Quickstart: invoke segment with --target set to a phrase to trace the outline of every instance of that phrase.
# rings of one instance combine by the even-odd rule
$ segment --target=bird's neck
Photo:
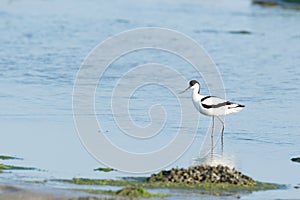
[[[200,100],[200,93],[199,95],[200,91],[199,85],[197,88],[196,86],[193,90],[192,95],[193,102],[199,102]]]
[[[193,94],[200,94],[200,88],[199,84],[195,84],[193,87]]]

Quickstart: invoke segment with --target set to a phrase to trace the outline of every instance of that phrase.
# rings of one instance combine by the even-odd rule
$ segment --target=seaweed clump
[[[103,194],[110,195],[127,197],[134,198],[151,198],[155,197],[160,198],[170,196],[166,194],[159,194],[151,193],[147,190],[141,187],[131,186],[126,186],[121,189],[116,191],[110,190],[103,190],[85,189],[76,189],[74,190],[83,191],[88,193],[97,194]]]
[[[300,164],[300,157],[294,157],[296,158],[291,158],[291,161],[295,162],[299,162]]]

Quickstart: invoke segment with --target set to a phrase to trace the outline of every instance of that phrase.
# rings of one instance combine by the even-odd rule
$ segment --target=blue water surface
[[[245,104],[246,108],[237,114],[226,117],[225,140],[225,152],[232,156],[237,169],[257,180],[287,185],[288,189],[260,192],[242,195],[242,199],[298,199],[300,192],[292,187],[300,183],[300,164],[290,162],[290,158],[300,155],[300,125],[299,120],[300,78],[300,11],[278,7],[262,7],[253,5],[248,0],[226,1],[180,1],[133,0],[129,1],[76,1],[2,0],[0,4],[0,122],[1,130],[0,153],[24,158],[24,160],[9,161],[5,163],[37,167],[39,171],[5,173],[1,175],[3,184],[18,184],[25,180],[83,177],[97,178],[131,176],[131,174],[115,172],[106,175],[92,170],[103,165],[91,156],[80,142],[73,120],[72,103],[73,84],[81,64],[92,49],[107,38],[126,30],[142,27],[159,27],[173,29],[181,32],[192,38],[204,48],[215,62],[223,80],[227,98]],[[98,119],[103,122],[110,138],[120,145],[133,151],[148,152],[160,147],[173,138],[173,131],[180,120],[173,95],[169,91],[150,84],[133,95],[129,104],[135,123],[145,127],[149,122],[148,110],[151,105],[161,102],[169,116],[164,134],[155,148],[151,145],[134,148],[135,146],[113,137],[116,127],[110,127],[114,124],[112,116],[105,116],[106,112],[101,105],[101,100],[95,102]],[[146,51],[125,57],[118,61],[106,77],[109,83],[114,83],[125,68],[117,66],[131,66],[154,61],[176,67],[188,80],[193,79],[203,80],[191,70],[187,70],[189,65],[180,59],[157,52]],[[210,117],[200,116],[199,136],[189,150],[178,160],[168,167],[186,167],[192,164],[199,151],[203,137],[210,124]],[[178,194],[171,198],[192,198],[185,194]],[[201,196],[207,199],[226,199],[227,197]],[[62,185],[49,183],[48,187],[67,187]],[[208,94],[208,90],[203,83],[203,94]],[[184,94],[181,98],[190,98],[190,94]],[[97,90],[95,95],[101,97],[101,91]],[[183,85],[178,91],[185,89],[188,85]],[[112,87],[108,83],[105,88]],[[168,74],[163,75],[168,78]]]

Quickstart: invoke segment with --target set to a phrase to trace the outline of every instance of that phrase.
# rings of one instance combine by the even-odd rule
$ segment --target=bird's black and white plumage
[[[206,96],[200,95],[200,84],[196,80],[192,80],[189,84],[190,84],[189,88],[193,89],[192,97],[193,103],[196,109],[201,113],[208,116],[220,116],[238,112],[242,110],[245,106],[222,99],[218,97],[212,96]]]
[[[189,89],[193,89],[192,96],[192,100],[195,107],[199,112],[207,116],[212,116],[213,118],[212,131],[212,153],[213,151],[213,142],[214,122],[214,118],[215,116],[221,121],[222,125],[222,135],[221,139],[222,145],[222,152],[223,150],[223,142],[224,124],[223,120],[219,117],[225,115],[238,112],[242,110],[245,106],[243,105],[228,101],[225,100],[221,98],[213,96],[206,96],[200,95],[200,85],[198,81],[194,80],[193,80],[189,82],[189,86],[186,90],[182,91],[184,92]]]

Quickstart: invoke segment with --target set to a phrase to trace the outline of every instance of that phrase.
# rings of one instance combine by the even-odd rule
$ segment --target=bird
[[[206,96],[200,95],[200,84],[199,82],[195,80],[191,80],[189,83],[189,87],[187,88],[183,91],[180,93],[183,93],[190,89],[192,89],[193,90],[192,95],[192,101],[194,105],[194,106],[201,114],[212,117],[212,133],[211,131],[212,148],[211,152],[213,155],[213,145],[214,123],[214,118],[216,117],[222,124],[221,144],[222,148],[222,154],[223,152],[223,146],[224,142],[223,138],[224,134],[224,121],[219,117],[222,116],[227,115],[232,113],[236,113],[242,110],[245,106],[240,104],[225,100],[221,98],[214,96]]]

